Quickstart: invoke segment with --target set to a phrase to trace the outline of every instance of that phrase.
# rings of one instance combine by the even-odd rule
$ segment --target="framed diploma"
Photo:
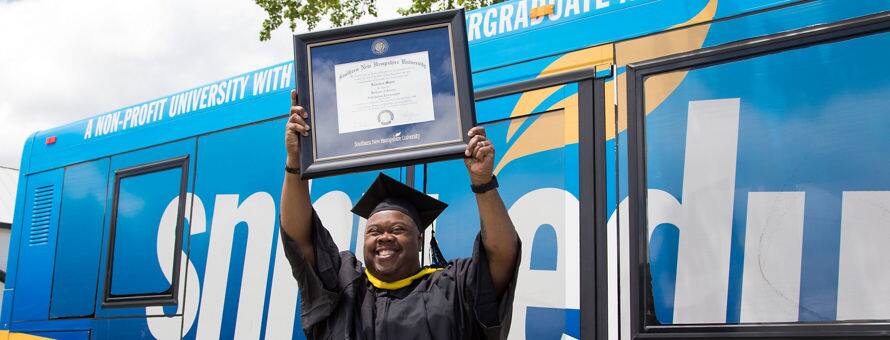
[[[294,36],[296,84],[299,104],[309,113],[310,136],[301,136],[301,171],[303,179],[461,157],[469,140],[466,133],[475,124],[474,101],[470,72],[463,9],[441,12]]]

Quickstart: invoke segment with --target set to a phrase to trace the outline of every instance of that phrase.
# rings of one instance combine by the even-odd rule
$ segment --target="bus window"
[[[631,268],[638,268],[636,310],[644,330],[702,329],[708,325],[758,324],[756,330],[768,332],[771,324],[798,324],[832,330],[840,323],[855,321],[865,329],[870,321],[890,319],[890,253],[884,244],[890,236],[890,174],[886,162],[890,139],[890,69],[884,61],[890,59],[890,32],[863,35],[841,27],[790,47],[778,36],[758,42],[759,53],[747,43],[713,49],[709,59],[694,55],[678,56],[674,65],[664,60],[631,65],[629,88],[638,89],[631,107],[633,134],[631,178],[637,199],[631,196],[631,236],[641,248]]]
[[[131,306],[135,303],[143,305],[175,304],[174,288],[178,282],[168,280],[173,275],[180,252],[177,245],[181,243],[181,233],[177,232],[177,242],[168,246],[168,249],[160,249],[161,245],[157,242],[159,225],[158,212],[147,208],[147,202],[169,202],[184,195],[187,181],[187,156],[176,159],[118,170],[115,175],[109,243],[109,255],[106,272],[105,303],[125,302]],[[177,225],[182,226],[184,209],[180,208],[177,217]],[[170,253],[174,256],[146,256],[164,252]]]

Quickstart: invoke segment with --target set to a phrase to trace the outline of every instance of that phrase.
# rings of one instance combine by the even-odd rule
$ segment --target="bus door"
[[[186,273],[184,264],[187,260],[188,238],[192,183],[195,166],[196,139],[192,138],[111,157],[108,179],[108,194],[96,298],[96,319],[95,331],[99,338],[137,338],[150,335],[156,338],[181,337],[182,310]]]
[[[582,265],[594,270],[594,220],[603,218],[593,195],[598,191],[604,196],[604,186],[595,184],[605,179],[596,173],[602,170],[602,163],[593,160],[603,157],[603,79],[595,79],[593,69],[569,76],[541,77],[526,82],[488,89],[476,93],[476,112],[478,124],[484,127],[496,150],[494,172],[500,184],[499,191],[523,244],[514,302],[510,337],[518,339],[557,338],[581,338],[583,305],[586,298],[595,299],[595,277],[582,277]],[[469,257],[479,230],[479,214],[463,159],[426,164],[422,171],[425,192],[451,205],[438,219],[432,229],[446,258]],[[594,106],[598,106],[599,119],[594,116]],[[592,317],[594,309],[591,304],[588,317]]]
[[[109,168],[109,157],[67,166],[64,170],[64,178],[61,193],[61,207],[55,261],[53,266],[52,289],[49,312],[52,319],[88,318],[94,315],[104,217],[106,210],[107,191]]]

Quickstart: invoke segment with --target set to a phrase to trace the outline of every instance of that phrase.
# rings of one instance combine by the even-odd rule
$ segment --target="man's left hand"
[[[491,179],[493,174],[493,164],[495,156],[493,144],[487,139],[485,129],[479,125],[470,129],[468,133],[470,140],[465,151],[465,155],[464,162],[470,177],[471,184],[476,185],[480,185],[488,183]]]

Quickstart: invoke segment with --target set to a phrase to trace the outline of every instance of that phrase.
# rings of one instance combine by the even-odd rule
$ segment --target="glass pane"
[[[146,174],[121,178],[119,187],[116,226],[115,232],[111,289],[111,295],[153,294],[166,292],[170,287],[170,283],[165,277],[164,272],[172,273],[174,256],[157,256],[159,251],[172,253],[176,250],[172,244],[166,249],[161,249],[157,241],[158,225],[167,205],[179,195],[182,176],[182,168],[174,168]],[[167,261],[160,265],[158,261]]]
[[[645,83],[648,203],[650,297],[649,323],[676,324],[890,320],[890,248],[883,246],[890,237],[890,136],[890,48],[890,34],[884,33],[741,60],[699,69],[662,74],[648,78]]]

